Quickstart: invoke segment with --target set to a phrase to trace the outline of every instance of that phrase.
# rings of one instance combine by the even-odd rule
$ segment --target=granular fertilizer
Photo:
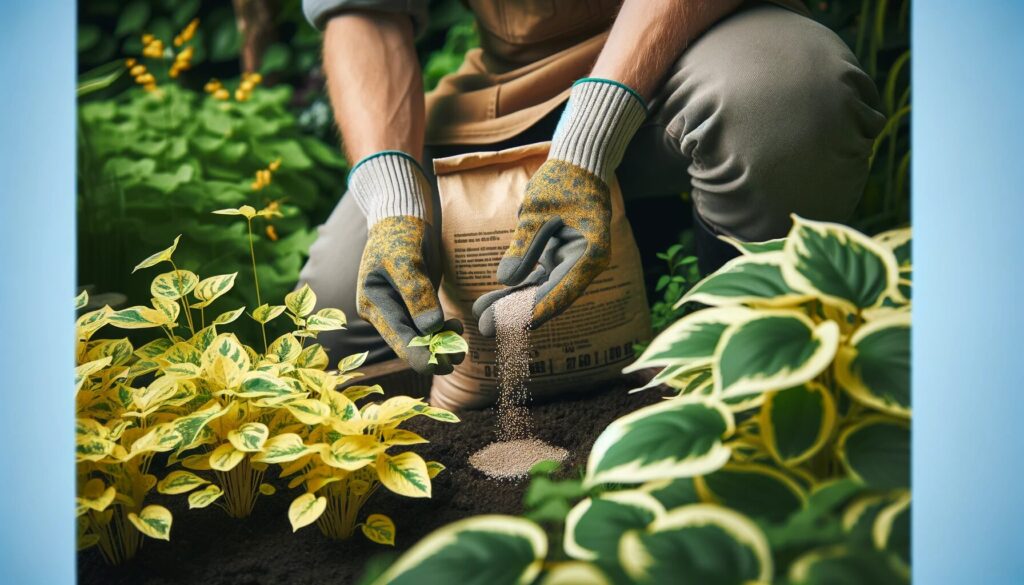
[[[510,294],[495,303],[496,353],[499,392],[497,442],[491,443],[470,457],[470,463],[488,476],[497,479],[513,479],[525,477],[533,465],[544,460],[562,461],[569,454],[563,449],[549,445],[532,436],[532,425],[527,404],[529,397],[527,382],[529,378],[529,330],[537,287],[529,287]]]

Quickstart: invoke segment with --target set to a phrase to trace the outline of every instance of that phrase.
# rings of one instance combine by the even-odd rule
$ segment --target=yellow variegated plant
[[[791,583],[795,585],[823,585],[840,582],[904,583],[909,580],[908,528],[911,509],[909,474],[911,273],[910,228],[892,231],[871,238],[844,226],[796,218],[787,238],[761,243],[730,242],[743,254],[694,286],[682,300],[706,304],[665,329],[627,371],[652,368],[661,370],[647,388],[667,383],[679,393],[613,421],[594,442],[581,485],[556,486],[547,478],[529,487],[526,500],[542,500],[545,488],[562,510],[572,505],[561,493],[585,496],[565,516],[562,549],[571,562],[547,562],[548,540],[531,520],[499,516],[470,519],[439,529],[409,551],[375,583],[425,581],[443,562],[452,583],[485,571],[509,581],[532,582],[543,565],[550,573],[543,582],[636,583]]]
[[[414,452],[389,453],[390,449],[425,443],[426,439],[414,432],[398,427],[406,420],[421,415],[444,422],[459,422],[454,414],[407,396],[396,396],[379,403],[355,404],[370,395],[384,393],[379,386],[351,386],[339,392],[330,389],[338,384],[330,374],[312,381],[320,390],[315,398],[304,402],[298,417],[309,426],[304,436],[285,434],[268,441],[266,450],[256,460],[282,465],[282,477],[295,474],[288,487],[302,486],[305,492],[294,500],[289,509],[289,519],[294,531],[315,522],[324,534],[333,539],[348,539],[358,525],[369,539],[379,543],[394,545],[395,527],[391,518],[381,514],[372,514],[359,523],[361,508],[380,486],[406,497],[431,497],[431,479],[445,467],[437,462],[427,462]]]

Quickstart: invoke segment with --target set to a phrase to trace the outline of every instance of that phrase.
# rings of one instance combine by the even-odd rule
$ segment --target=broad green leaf
[[[697,491],[694,478],[687,477],[668,480],[657,480],[644,484],[640,489],[646,491],[658,501],[664,509],[669,510],[684,505],[700,503],[701,499]]]
[[[299,317],[305,317],[311,313],[315,307],[317,298],[315,294],[308,284],[303,284],[303,286],[297,290],[290,293],[285,296],[285,304],[289,311]]]
[[[171,260],[173,254],[179,242],[181,236],[178,235],[171,246],[148,257],[141,262],[133,269],[133,273],[141,269],[150,267],[160,263],[161,262]]]
[[[786,260],[783,251],[740,256],[728,262],[720,269],[697,283],[674,306],[679,307],[688,302],[697,302],[713,306],[749,305],[768,306],[787,306],[796,305],[814,297],[808,293],[794,291],[783,278],[782,267]]]
[[[306,329],[317,332],[328,331],[343,329],[346,323],[346,318],[344,314],[340,309],[332,308],[324,308],[310,315],[306,319]]]
[[[188,498],[189,506],[190,509],[196,509],[208,507],[224,494],[219,486],[211,484],[201,490],[191,493]]]
[[[411,497],[431,497],[431,484],[425,461],[418,455],[412,452],[405,452],[394,456],[383,454],[377,459],[376,468],[377,474],[382,484],[390,490],[400,495]]]
[[[597,560],[618,563],[618,546],[622,535],[629,530],[644,528],[657,518],[664,515],[665,511],[661,504],[648,493],[636,490],[617,492],[611,492],[595,498],[587,498],[578,503],[568,514],[565,519],[564,550],[570,557],[581,560]]]
[[[206,278],[198,282],[195,288],[193,295],[199,302],[192,304],[192,308],[204,308],[208,306],[215,300],[226,293],[233,287],[237,273],[218,275]]]
[[[239,307],[238,309],[220,314],[212,322],[213,325],[221,325],[230,323],[236,321],[243,313],[246,307]]]
[[[283,433],[268,439],[264,445],[261,453],[253,457],[252,461],[273,464],[277,464],[290,462],[317,451],[312,447],[306,446],[299,435],[292,433]]]
[[[711,361],[722,335],[729,325],[749,319],[757,313],[742,307],[725,307],[700,310],[679,319],[654,339],[638,360],[623,370],[624,374],[650,367],[667,366],[696,366]]]
[[[285,311],[286,307],[282,305],[281,306],[264,304],[252,311],[252,318],[259,323],[264,324],[281,315]]]
[[[818,383],[810,382],[782,391],[766,393],[760,412],[760,430],[765,446],[774,459],[780,463],[789,466],[798,464],[818,453],[832,435],[837,416],[835,402],[829,390]]]
[[[461,583],[531,584],[540,572],[549,547],[543,530],[531,521],[511,516],[483,515],[457,521],[436,530],[419,541],[374,581],[372,585],[437,585]]]
[[[801,488],[791,479],[782,473],[766,465],[730,463],[711,474],[695,479],[695,487],[702,500],[708,503],[718,504],[757,520],[762,520],[774,523],[782,522],[803,507],[806,497]]]
[[[249,422],[243,424],[236,429],[229,432],[227,437],[231,445],[237,450],[241,452],[257,452],[261,451],[269,435],[269,429],[265,424],[257,422]]]
[[[195,288],[199,281],[198,276],[193,272],[186,270],[177,270],[161,274],[154,278],[151,284],[151,294],[156,297],[173,301],[185,296]]]
[[[116,312],[109,316],[108,321],[113,326],[124,329],[136,329],[156,327],[169,324],[170,322],[165,314],[153,308],[142,306],[136,306],[124,309]]]
[[[244,460],[246,453],[235,448],[232,443],[224,443],[212,451],[209,458],[210,465],[213,470],[224,472],[230,471]]]
[[[900,296],[897,290],[898,268],[892,251],[851,228],[837,224],[806,220],[794,215],[794,224],[784,246],[785,261],[781,266],[786,282],[795,290],[812,295],[849,312],[880,306],[888,295]]]
[[[840,434],[837,443],[837,449],[841,463],[852,477],[871,487],[879,489],[908,488],[910,484],[910,432],[905,422],[889,419],[883,416],[871,416],[848,428]]]
[[[612,422],[597,438],[588,459],[584,484],[590,486],[603,483],[620,483],[635,484],[657,479],[667,479],[705,474],[718,469],[727,462],[732,451],[722,444],[722,438],[731,434],[734,427],[733,416],[720,402],[702,397],[689,396],[669,400],[637,410]]]
[[[838,382],[855,400],[867,406],[891,414],[909,418],[911,413],[910,370],[910,351],[911,317],[909,313],[899,312],[868,323],[857,330],[847,344],[840,348],[836,358],[835,374]]]
[[[387,516],[380,514],[371,514],[367,518],[360,526],[363,533],[367,538],[374,542],[381,544],[394,546],[395,542],[395,526],[392,520]]]
[[[288,517],[294,532],[303,527],[313,523],[323,514],[327,506],[327,499],[324,497],[318,497],[312,493],[306,493],[295,499],[290,506],[288,512]]]
[[[835,585],[839,584],[908,585],[910,581],[895,564],[893,558],[881,552],[860,548],[849,548],[842,546],[830,546],[811,551],[796,559],[790,567],[788,582],[794,585]]]
[[[816,325],[802,313],[787,310],[759,311],[757,316],[729,327],[723,335],[716,349],[714,375],[716,392],[725,397],[741,396],[800,385],[814,378],[831,364],[839,342],[839,326],[831,320]]]
[[[157,484],[157,490],[159,493],[172,495],[186,493],[198,487],[209,483],[208,481],[188,471],[174,470],[169,473],[166,477]]]
[[[169,540],[170,533],[172,522],[172,516],[169,510],[159,505],[150,505],[143,508],[138,514],[134,513],[128,513],[128,519],[142,534],[155,539]]]
[[[238,208],[232,208],[217,210],[212,212],[213,214],[226,215],[240,215],[249,220],[256,216],[256,209],[248,205],[244,205]]]
[[[775,252],[782,252],[786,239],[784,238],[774,239],[761,242],[745,242],[723,235],[719,235],[718,238],[734,247],[744,255],[748,255],[767,254]]]
[[[632,530],[625,533],[618,549],[621,564],[630,578],[640,583],[675,583],[683,574],[692,583],[767,583],[771,581],[773,570],[772,556],[765,536],[755,523],[747,517],[726,508],[707,504],[695,504],[677,508],[656,519],[644,530]]]
[[[279,363],[283,363],[290,362],[298,357],[302,350],[300,342],[292,334],[285,334],[272,342],[268,349],[269,354],[277,356]]]

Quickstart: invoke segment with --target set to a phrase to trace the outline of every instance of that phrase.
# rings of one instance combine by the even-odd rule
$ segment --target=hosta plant
[[[399,495],[418,498],[431,496],[431,478],[444,469],[443,465],[435,461],[427,462],[413,451],[389,452],[395,449],[428,442],[421,435],[398,427],[406,420],[421,415],[444,422],[459,422],[454,414],[407,396],[396,396],[378,403],[355,404],[368,396],[383,392],[379,386],[351,386],[339,392],[325,390],[338,384],[331,374],[312,374],[311,384],[320,390],[316,398],[303,401],[293,413],[308,426],[302,434],[282,434],[267,443],[265,451],[257,457],[258,461],[281,464],[283,477],[295,474],[289,487],[302,487],[305,491],[293,501],[288,512],[293,531],[315,522],[323,533],[333,539],[350,539],[357,525],[370,540],[393,546],[396,526],[388,516],[372,513],[359,523],[361,508],[381,486]]]
[[[732,242],[743,254],[692,288],[680,302],[698,302],[708,306],[685,316],[658,336],[630,369],[661,368],[655,383],[674,387],[677,395],[617,419],[600,434],[590,453],[582,484],[546,485],[545,492],[585,496],[564,515],[560,539],[554,542],[530,519],[484,516],[436,531],[402,557],[377,582],[382,583],[422,582],[440,558],[473,560],[449,564],[448,579],[454,582],[488,569],[495,583],[530,582],[544,568],[551,583],[796,583],[908,583],[911,500],[909,473],[910,392],[909,359],[911,263],[909,227],[870,238],[844,226],[796,218],[787,238],[763,243]],[[527,497],[539,500],[532,485]]]

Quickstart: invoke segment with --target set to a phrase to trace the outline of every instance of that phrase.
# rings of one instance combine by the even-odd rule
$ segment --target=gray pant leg
[[[762,240],[784,236],[791,224],[790,213],[818,220],[843,221],[849,217],[860,198],[868,173],[868,161],[874,140],[884,124],[884,117],[878,110],[878,92],[843,41],[830,30],[812,20],[776,6],[762,4],[742,10],[712,27],[683,54],[651,106],[652,114],[631,143],[618,173],[627,198],[678,192],[689,187],[699,215],[716,231],[747,240]]]
[[[319,236],[310,249],[310,256],[300,273],[300,286],[304,283],[309,285],[317,295],[317,309],[327,307],[340,308],[347,317],[346,329],[321,333],[317,340],[327,349],[332,366],[339,359],[351,354],[369,351],[368,361],[379,361],[393,354],[373,326],[358,316],[356,305],[357,278],[362,252],[367,240],[367,232],[365,218],[352,197],[346,194],[339,202],[326,222],[318,228]]]

